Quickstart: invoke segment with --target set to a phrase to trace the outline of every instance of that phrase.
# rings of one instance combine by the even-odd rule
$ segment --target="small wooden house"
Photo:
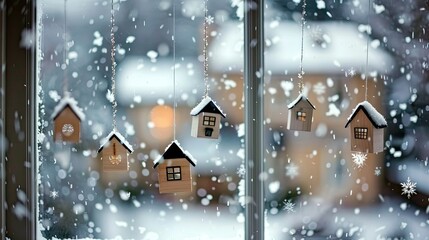
[[[206,96],[197,106],[193,108],[190,114],[192,115],[192,123],[191,136],[195,137],[217,139],[220,131],[220,123],[221,117],[225,118],[226,116],[219,107],[210,97]]]
[[[311,131],[311,127],[313,115],[313,111],[315,108],[307,98],[305,95],[300,94],[295,100],[288,105],[288,120],[287,129],[291,130],[304,131]]]
[[[387,127],[387,123],[384,117],[369,103],[369,102],[365,101],[358,104],[356,108],[352,112],[345,126],[347,128],[350,124],[351,142],[351,150],[355,151],[371,153],[375,153],[383,151],[384,136],[384,132],[383,128]]]
[[[161,194],[166,193],[192,192],[192,184],[191,165],[195,167],[196,166],[196,162],[190,154],[182,149],[177,141],[173,141],[166,149],[163,155],[158,159],[154,163],[154,169],[157,169],[158,174],[159,186],[159,191]]]
[[[73,98],[66,94],[59,102],[55,108],[51,116],[54,122],[54,130],[53,135],[54,141],[61,141],[75,143],[79,142],[80,138],[81,127],[81,123],[85,118],[85,116],[81,109],[77,105],[77,101]]]
[[[102,152],[103,170],[106,171],[128,171],[129,167],[128,160],[128,155],[133,152],[133,148],[125,139],[121,134],[113,130],[105,139],[104,144],[99,148],[98,153]]]

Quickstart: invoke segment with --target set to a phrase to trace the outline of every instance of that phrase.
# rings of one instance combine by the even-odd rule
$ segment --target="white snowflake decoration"
[[[365,153],[359,152],[355,152],[357,153],[352,153],[352,156],[353,162],[356,166],[356,167],[360,168],[363,167],[364,164],[367,158],[367,154]]]
[[[205,20],[208,25],[210,25],[214,23],[214,17],[210,15],[206,17]]]
[[[287,175],[290,179],[294,179],[297,175],[298,177],[299,172],[298,171],[299,167],[293,163],[288,164],[285,168],[286,168],[286,177]]]
[[[55,199],[60,196],[59,195],[58,191],[54,190],[52,191],[50,191],[50,197],[53,197],[51,198]]]
[[[345,74],[346,77],[352,77],[356,75],[356,70],[352,67],[346,71]]]
[[[240,178],[244,177],[246,171],[244,166],[242,163],[239,168],[237,170],[237,174]]]
[[[284,203],[283,210],[285,210],[289,213],[290,212],[294,212],[295,203],[293,203],[289,198],[288,200],[284,200]]]
[[[417,194],[416,191],[416,182],[411,182],[410,178],[408,177],[407,181],[403,183],[401,183],[402,190],[402,194],[400,195],[404,195],[406,194],[408,198],[409,199],[413,194]]]

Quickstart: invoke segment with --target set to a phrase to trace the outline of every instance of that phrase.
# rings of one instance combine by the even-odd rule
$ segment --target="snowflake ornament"
[[[401,183],[402,190],[402,194],[400,195],[404,195],[406,194],[408,198],[409,199],[413,194],[417,194],[416,191],[416,182],[411,182],[410,178],[408,177],[407,181],[403,183]]]
[[[294,212],[295,203],[293,203],[289,198],[288,200],[284,200],[284,203],[283,210],[285,210],[289,213],[290,212]]]
[[[376,176],[380,176],[381,174],[381,167],[376,167],[374,171],[374,175]]]
[[[245,174],[246,170],[243,164],[241,164],[239,168],[237,170],[237,175],[241,178],[243,178]]]
[[[352,77],[356,75],[356,70],[352,67],[346,71],[345,74],[346,77]]]
[[[357,153],[352,153],[352,157],[353,163],[357,166],[355,167],[362,168],[367,158],[367,154],[365,153],[359,152],[355,152]]]
[[[206,17],[205,20],[208,25],[210,25],[214,23],[214,17],[210,15]]]
[[[285,172],[286,176],[287,176],[291,179],[294,179],[297,175],[298,177],[299,172],[298,171],[299,167],[293,163],[288,164],[285,168],[286,168],[286,174]]]

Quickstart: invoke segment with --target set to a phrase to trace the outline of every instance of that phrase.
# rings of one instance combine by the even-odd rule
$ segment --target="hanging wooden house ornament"
[[[103,168],[104,171],[128,171],[129,167],[128,159],[128,155],[134,151],[132,147],[119,132],[113,131],[105,138],[104,142],[97,152],[102,154]]]
[[[195,137],[217,139],[219,136],[220,128],[220,124],[221,118],[225,118],[226,116],[220,108],[210,97],[206,96],[198,105],[194,107],[190,113],[192,117],[192,123],[191,136]]]
[[[154,161],[154,169],[157,169],[158,174],[159,186],[159,191],[161,194],[166,193],[171,193],[192,192],[192,181],[191,166],[196,167],[196,160],[191,156],[189,152],[183,150],[175,139],[166,149],[164,153],[161,157]]]
[[[61,141],[73,143],[78,143],[80,139],[81,127],[81,122],[85,119],[85,115],[79,107],[78,108],[77,102],[74,98],[73,99],[67,91],[65,96],[61,99],[55,108],[51,116],[53,120],[54,124],[54,131],[53,133],[54,141]]]
[[[300,94],[295,100],[288,105],[288,119],[287,128],[288,130],[305,131],[311,131],[311,127],[313,116],[313,111],[315,108],[313,104],[309,101],[307,97],[302,94]]]
[[[383,115],[378,112],[368,101],[363,101],[356,106],[352,113],[349,117],[345,127],[350,126],[351,144],[351,150],[354,151],[370,153],[375,153],[383,151],[384,133],[383,128],[387,128],[387,123]]]

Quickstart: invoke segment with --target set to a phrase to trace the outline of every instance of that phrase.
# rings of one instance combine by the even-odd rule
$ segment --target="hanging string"
[[[208,67],[208,48],[207,50],[208,44],[208,24],[211,23],[208,15],[208,11],[207,2],[209,0],[204,0],[204,23],[203,42],[203,52],[204,62],[203,60],[204,68],[204,78],[205,88],[204,97],[208,97],[209,87]]]
[[[63,58],[63,66],[62,64],[63,70],[63,94],[66,95],[68,94],[68,74],[67,69],[68,71],[67,57],[68,53],[67,34],[67,10],[66,12],[67,6],[67,0],[64,0],[64,30],[63,28],[64,34],[63,39],[64,43]]]
[[[370,18],[371,4],[371,0],[368,0],[368,4],[367,21],[367,31],[368,35],[366,43],[366,55],[365,74],[365,101],[367,101],[368,86],[367,81],[368,83],[368,73],[369,55],[369,51],[370,25]]]
[[[112,0],[111,3],[111,30],[110,34],[111,40],[111,62],[112,64],[111,69],[112,73],[111,78],[111,82],[112,86],[111,87],[113,100],[112,105],[113,122],[112,126],[114,131],[118,130],[117,129],[116,117],[117,111],[116,90],[116,81],[115,79],[116,75],[116,71],[115,50],[115,41],[114,26],[115,22],[114,15],[114,0]]]
[[[300,65],[300,72],[298,75],[299,81],[298,86],[299,84],[299,93],[301,94],[303,91],[304,86],[303,79],[304,74],[303,67],[304,49],[304,30],[305,26],[306,4],[306,0],[303,0],[302,12],[301,21],[301,40]]]
[[[176,34],[176,16],[175,11],[176,13],[176,7],[175,0],[173,0],[173,11],[172,15],[173,19],[173,33],[172,37],[173,45],[173,105],[173,139],[176,140],[176,105],[177,107],[176,98],[176,38],[175,40]]]

